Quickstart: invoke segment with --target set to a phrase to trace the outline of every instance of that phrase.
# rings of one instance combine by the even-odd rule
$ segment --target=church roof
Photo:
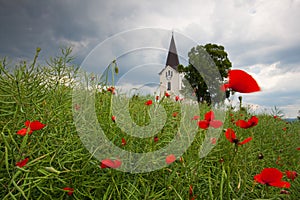
[[[169,50],[166,63],[166,66],[170,66],[171,67],[177,71],[178,65],[179,65],[179,61],[177,52],[175,43],[174,38],[172,33],[171,43],[170,41],[170,43]]]

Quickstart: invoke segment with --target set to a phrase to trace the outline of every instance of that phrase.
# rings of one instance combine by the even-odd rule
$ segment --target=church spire
[[[173,31],[172,34],[172,36],[169,48],[168,56],[167,57],[166,66],[169,66],[175,69],[176,71],[179,64],[179,61],[177,52],[175,43],[173,35]]]

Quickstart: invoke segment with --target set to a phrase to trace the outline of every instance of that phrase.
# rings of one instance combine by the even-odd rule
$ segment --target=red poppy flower
[[[225,133],[225,136],[228,141],[232,143],[235,143],[237,145],[242,145],[247,143],[251,141],[252,139],[252,137],[249,137],[242,141],[243,142],[238,141],[240,140],[236,138],[236,134],[235,134],[234,130],[233,130],[230,128],[228,128]]]
[[[217,140],[216,138],[210,138],[211,144],[216,144]]]
[[[173,163],[176,159],[175,155],[173,154],[171,154],[167,156],[165,161],[166,161],[167,164],[169,164]]]
[[[116,119],[116,116],[112,116],[111,118],[114,123]]]
[[[193,194],[193,186],[191,184],[189,187],[189,195],[192,196]]]
[[[63,187],[63,190],[68,191],[68,195],[71,196],[73,194],[74,190],[74,189],[69,187],[65,187],[64,189]]]
[[[297,148],[296,149],[296,150],[300,150],[300,147],[299,147]]]
[[[149,101],[145,102],[145,105],[149,106],[152,105],[152,100],[147,100]]]
[[[285,131],[287,130],[287,127],[283,127],[282,130]]]
[[[282,172],[275,168],[266,168],[262,170],[261,173],[254,176],[254,180],[262,184],[267,184],[265,185],[271,186],[283,188],[288,188],[290,187],[290,183],[281,180],[283,176]]]
[[[122,162],[119,160],[118,159],[114,160],[109,159],[105,159],[101,161],[101,166],[99,167],[104,168],[119,168],[121,166]]]
[[[184,161],[183,157],[181,156],[179,159],[179,160],[182,164]]]
[[[80,105],[76,104],[75,103],[74,108],[77,112],[80,108]]]
[[[154,142],[158,142],[159,139],[156,135],[154,138]]]
[[[240,70],[230,70],[228,73],[228,83],[222,85],[221,89],[224,91],[225,91],[230,88],[231,90],[242,93],[250,93],[260,91],[260,88],[255,79],[250,75],[244,71]]]
[[[191,119],[193,120],[197,120],[201,117],[199,116],[195,116]]]
[[[180,97],[179,96],[175,96],[175,101],[179,101],[180,99]]]
[[[33,131],[39,130],[44,128],[46,125],[41,123],[42,122],[36,121],[38,120],[30,122],[28,119],[25,123],[25,125],[28,129],[28,127]]]
[[[289,191],[285,190],[282,190],[281,189],[280,194],[290,194]]]
[[[126,141],[123,137],[122,139],[122,145],[125,146],[126,145]]]
[[[112,92],[110,93],[115,94],[115,87],[112,86],[112,87],[107,88],[107,91]]]
[[[23,128],[18,131],[17,132],[18,135],[25,136],[28,132],[29,135],[32,134],[33,131],[29,128]]]
[[[165,96],[168,97],[170,97],[170,94],[167,92],[165,92]]]
[[[15,165],[21,168],[25,166],[29,160],[29,157],[26,157],[26,158],[16,163]]]
[[[246,129],[257,125],[258,123],[258,118],[256,116],[252,116],[248,121],[242,120],[240,120],[236,121],[236,125],[239,127]]]
[[[155,98],[157,102],[159,100],[159,96],[157,96]]]
[[[214,128],[218,128],[222,126],[223,124],[222,122],[218,120],[214,120],[215,116],[214,117],[214,112],[212,111],[210,111],[206,113],[205,116],[204,120],[198,121],[198,126],[203,129],[207,129],[210,126]]]
[[[178,114],[178,112],[175,112],[171,114],[173,115],[171,116],[176,117]]]
[[[285,172],[287,177],[287,178],[292,180],[293,182],[294,180],[298,175],[296,171],[287,171]]]

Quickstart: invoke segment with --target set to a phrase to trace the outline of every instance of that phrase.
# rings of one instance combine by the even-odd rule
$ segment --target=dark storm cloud
[[[82,1],[51,1],[27,0],[23,1],[9,0],[11,1],[0,0],[0,22],[1,26],[0,35],[0,56],[8,56],[24,58],[32,58],[36,47],[42,47],[42,54],[53,55],[57,53],[59,48],[71,45],[73,45],[77,48],[83,47],[75,53],[83,54],[84,50],[83,48],[89,49],[93,47],[94,43],[98,43],[105,38],[105,34],[107,30],[102,30],[96,25],[94,19],[89,16],[89,7],[87,3]],[[99,12],[101,12],[101,8],[99,4]]]

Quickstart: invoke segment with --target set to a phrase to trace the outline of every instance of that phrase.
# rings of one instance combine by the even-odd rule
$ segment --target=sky
[[[191,0],[187,1],[179,0],[158,0],[148,1],[128,0],[124,1],[118,0],[88,0],[84,1],[76,0],[54,0],[50,1],[30,0],[19,1],[15,0],[0,0],[0,58],[7,57],[9,61],[32,60],[36,47],[41,47],[40,61],[46,60],[59,54],[59,49],[65,47],[71,47],[76,58],[74,62],[79,65],[91,64],[96,61],[99,67],[97,72],[103,70],[109,64],[109,60],[116,58],[120,69],[120,77],[118,81],[128,84],[140,84],[142,79],[148,83],[154,83],[158,80],[158,73],[164,66],[170,39],[173,31],[181,63],[186,64],[188,50],[197,44],[204,45],[208,43],[214,43],[224,46],[234,69],[243,69],[253,76],[261,87],[261,92],[246,94],[236,94],[235,99],[241,95],[245,103],[249,105],[254,112],[270,112],[275,106],[284,112],[285,116],[295,118],[300,107],[300,28],[298,20],[300,16],[300,0]],[[143,86],[145,90],[149,86]],[[100,59],[94,55],[99,55]]]

